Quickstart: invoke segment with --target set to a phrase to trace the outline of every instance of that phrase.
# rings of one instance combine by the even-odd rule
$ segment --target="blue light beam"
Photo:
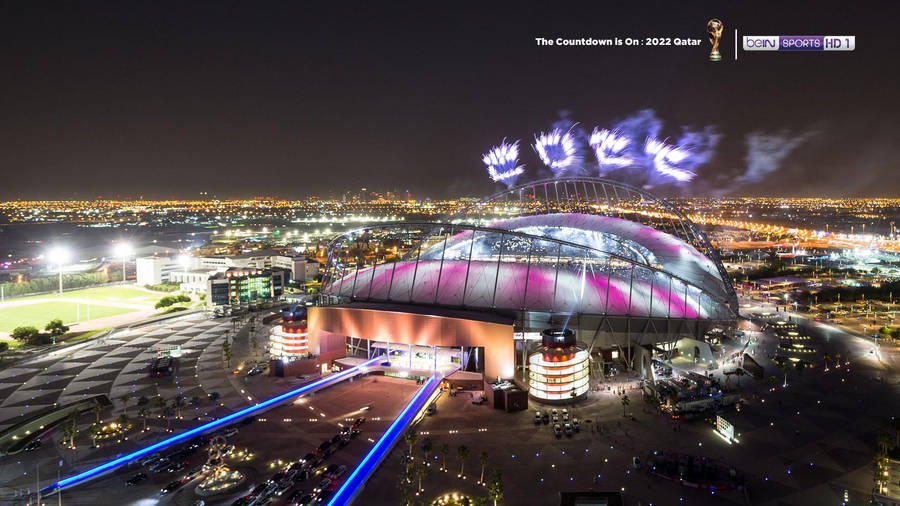
[[[435,372],[430,378],[418,391],[380,438],[362,460],[330,500],[327,506],[335,506],[348,504],[382,460],[386,454],[401,435],[403,430],[412,418],[416,415],[430,395],[441,381],[441,377]]]

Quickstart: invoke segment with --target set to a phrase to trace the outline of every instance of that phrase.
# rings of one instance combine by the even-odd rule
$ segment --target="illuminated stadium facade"
[[[341,235],[330,244],[320,304],[310,310],[310,341],[312,349],[327,358],[347,355],[371,356],[374,348],[426,360],[446,357],[464,369],[482,372],[489,377],[511,378],[517,365],[526,367],[527,340],[540,341],[540,332],[548,328],[573,329],[585,349],[617,347],[632,368],[639,350],[683,337],[700,337],[711,328],[733,326],[737,307],[736,295],[716,253],[702,233],[675,206],[640,189],[614,181],[595,178],[568,178],[533,182],[508,189],[478,203],[444,223],[395,223],[365,227]]]

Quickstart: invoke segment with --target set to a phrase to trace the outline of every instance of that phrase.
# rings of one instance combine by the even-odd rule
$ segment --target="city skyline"
[[[656,186],[653,191],[666,195],[889,196],[898,192],[899,129],[892,119],[900,104],[888,85],[899,78],[897,67],[885,64],[883,51],[892,44],[876,3],[826,19],[814,12],[831,12],[823,3],[813,12],[800,5],[782,6],[775,18],[756,8],[707,3],[688,6],[581,6],[549,20],[542,8],[480,6],[439,13],[395,7],[303,6],[274,11],[240,7],[228,9],[163,3],[136,7],[85,4],[50,10],[34,4],[7,10],[5,66],[13,77],[0,86],[8,120],[3,125],[0,158],[5,178],[0,199],[54,199],[144,195],[148,198],[188,198],[207,190],[225,199],[270,193],[287,199],[358,189],[357,180],[375,175],[412,193],[433,198],[488,194],[503,187],[489,182],[480,156],[503,139],[522,139],[527,178],[547,175],[528,142],[565,116],[587,128],[614,125],[645,110],[653,110],[665,137],[678,137],[683,127],[714,132],[715,149],[690,186]],[[744,33],[854,33],[860,43],[853,53],[743,54],[734,62],[734,29]],[[701,39],[698,48],[629,48],[546,47],[535,44],[535,37],[645,37],[660,35]],[[722,63],[708,64],[705,21],[714,15],[725,21]],[[783,157],[752,163],[747,156],[752,137],[787,149]]]

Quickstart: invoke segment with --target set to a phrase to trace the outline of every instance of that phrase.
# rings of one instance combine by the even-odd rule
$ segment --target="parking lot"
[[[227,437],[227,443],[234,446],[226,458],[228,466],[241,472],[246,478],[240,486],[229,492],[202,498],[194,492],[206,473],[199,473],[171,492],[163,493],[162,489],[172,482],[183,479],[189,471],[201,468],[207,459],[207,447],[199,448],[185,457],[186,464],[178,471],[166,473],[165,466],[156,472],[137,463],[112,475],[85,484],[64,500],[65,504],[79,505],[102,504],[125,504],[140,505],[162,503],[190,506],[202,499],[206,505],[231,505],[260,486],[256,496],[268,487],[267,483],[278,473],[307,458],[304,465],[295,466],[297,473],[290,478],[271,480],[282,482],[281,495],[274,494],[255,503],[249,501],[242,504],[289,504],[287,498],[299,490],[298,498],[311,493],[318,487],[330,491],[337,487],[377,439],[416,390],[414,381],[378,376],[369,376],[344,382],[258,416],[251,424],[238,427],[237,433]],[[354,421],[362,417],[366,420],[358,426],[359,433],[345,442],[340,438],[320,449],[322,445],[353,425]],[[145,473],[148,478],[132,486],[125,483],[137,473]],[[341,475],[323,484],[325,478],[343,471]],[[120,495],[110,496],[110,490]]]

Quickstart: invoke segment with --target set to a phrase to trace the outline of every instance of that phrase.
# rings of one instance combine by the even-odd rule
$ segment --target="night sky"
[[[708,196],[726,188],[740,195],[897,196],[900,192],[900,70],[893,2],[777,2],[767,9],[759,2],[719,2],[536,2],[529,6],[491,2],[427,2],[389,7],[340,2],[5,2],[0,11],[0,111],[0,198],[193,197],[206,190],[220,197],[327,195],[357,188],[411,190],[414,197],[488,194],[496,187],[486,177],[480,155],[504,138],[527,140],[559,119],[561,110],[589,128],[608,125],[639,110],[651,108],[666,125],[665,134],[678,135],[681,126],[714,126],[721,135],[716,153],[691,187],[660,191]],[[739,62],[733,62],[734,28],[746,35],[856,35],[857,51],[850,53],[741,53]],[[733,178],[747,169],[745,137],[755,131],[803,140],[762,182],[734,186]],[[698,48],[537,47],[534,37],[692,37],[704,39]],[[708,64],[705,24],[712,16],[724,20],[723,63]],[[526,145],[523,160],[537,177],[539,161]]]

